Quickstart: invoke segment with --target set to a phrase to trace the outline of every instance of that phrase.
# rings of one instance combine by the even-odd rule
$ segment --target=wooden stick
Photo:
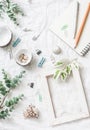
[[[87,19],[90,9],[90,3],[89,1],[87,9],[83,18],[81,25],[77,34],[75,38],[75,44],[76,42],[75,48],[76,48],[78,44],[82,33]]]

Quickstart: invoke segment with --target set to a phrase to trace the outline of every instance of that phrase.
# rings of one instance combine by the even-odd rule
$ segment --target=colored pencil
[[[75,41],[75,45],[76,43],[75,48],[76,48],[78,44],[82,33],[86,22],[88,16],[90,11],[90,3],[89,1],[88,6],[87,8],[84,16],[80,27],[78,33],[76,34]]]

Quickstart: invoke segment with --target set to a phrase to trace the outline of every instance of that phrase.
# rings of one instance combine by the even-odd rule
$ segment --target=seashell
[[[55,46],[53,49],[53,53],[57,55],[61,53],[61,50],[59,46]]]

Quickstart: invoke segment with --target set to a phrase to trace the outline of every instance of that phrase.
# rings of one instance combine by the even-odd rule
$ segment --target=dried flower
[[[38,109],[34,106],[33,105],[29,105],[25,112],[24,113],[24,117],[27,118],[38,118],[39,117],[39,113]]]

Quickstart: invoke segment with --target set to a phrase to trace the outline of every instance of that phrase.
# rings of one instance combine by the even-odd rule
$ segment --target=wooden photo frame
[[[57,80],[53,79],[53,72],[45,72],[43,76],[42,77],[42,84],[43,92],[47,106],[48,112],[49,110],[50,125],[54,126],[55,125],[66,123],[73,121],[78,120],[89,117],[89,111],[87,103],[83,86],[81,80],[79,72],[79,69],[78,69],[73,66],[72,67],[72,75],[73,76],[69,77],[68,81],[63,81],[59,80],[59,83]],[[69,84],[69,82],[70,78],[71,80]],[[67,85],[62,85],[65,83]],[[72,85],[70,85],[71,83],[72,81]],[[55,94],[56,91],[56,96]],[[58,87],[57,85],[58,83]]]

